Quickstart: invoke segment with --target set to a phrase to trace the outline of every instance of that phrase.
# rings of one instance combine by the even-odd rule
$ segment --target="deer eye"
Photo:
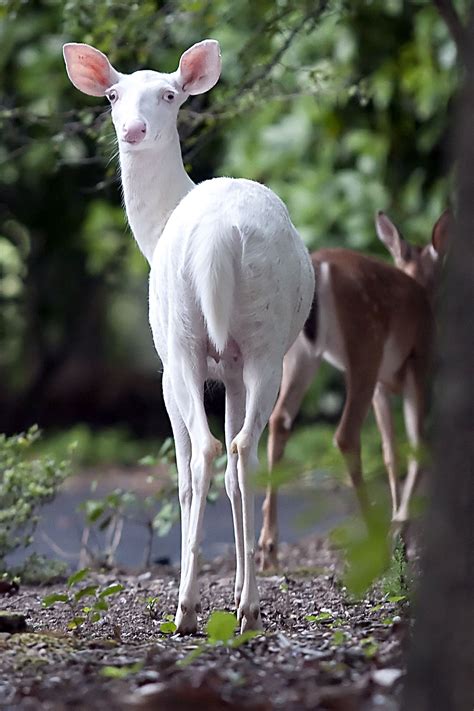
[[[162,97],[166,102],[171,103],[174,101],[175,97],[175,96],[174,92],[168,90],[163,93],[163,97]]]
[[[111,90],[106,95],[111,104],[112,104],[117,100],[118,96],[118,94],[116,90]]]

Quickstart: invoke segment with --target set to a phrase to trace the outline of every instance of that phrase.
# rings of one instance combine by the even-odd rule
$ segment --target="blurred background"
[[[233,0],[120,1],[116,0],[18,0],[2,3],[0,38],[0,306],[0,430],[10,435],[36,423],[44,432],[43,447],[63,453],[68,443],[77,441],[76,462],[85,469],[102,465],[135,465],[146,453],[155,454],[170,430],[161,395],[160,370],[147,321],[147,267],[127,226],[122,206],[114,134],[106,101],[83,96],[70,85],[60,49],[66,40],[90,43],[104,51],[117,69],[127,72],[146,67],[169,72],[176,68],[182,51],[201,38],[212,37],[220,41],[224,65],[220,81],[209,94],[191,98],[179,113],[184,161],[194,182],[220,175],[242,176],[266,183],[287,203],[293,221],[310,249],[339,245],[388,257],[374,232],[373,213],[381,208],[395,220],[408,240],[424,245],[430,238],[433,224],[450,200],[453,171],[448,161],[452,104],[460,78],[455,44],[434,2],[396,0],[237,2]],[[325,456],[343,400],[342,378],[332,368],[324,367],[304,403],[290,455],[311,449],[313,458]],[[222,428],[223,397],[220,387],[212,387],[207,397],[215,432]],[[466,16],[468,1],[454,3],[461,18]],[[371,442],[371,424],[365,441]]]

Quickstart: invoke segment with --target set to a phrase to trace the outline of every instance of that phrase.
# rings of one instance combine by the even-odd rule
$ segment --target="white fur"
[[[308,315],[314,291],[314,273],[309,256],[289,217],[285,206],[273,192],[256,182],[241,179],[219,178],[194,186],[183,168],[176,125],[177,110],[189,93],[199,93],[214,84],[221,69],[217,43],[205,40],[184,53],[178,72],[168,75],[147,71],[121,77],[112,87],[118,96],[111,111],[119,142],[121,173],[127,217],[140,248],[150,264],[149,316],[155,345],[163,364],[163,392],[174,433],[178,467],[182,533],[181,580],[176,625],[182,634],[196,629],[199,594],[197,579],[197,563],[205,501],[212,473],[212,460],[219,451],[219,444],[210,433],[203,405],[203,388],[207,378],[220,378],[226,386],[226,442],[228,461],[225,479],[234,521],[237,561],[235,600],[242,629],[261,627],[254,563],[254,495],[248,475],[257,462],[258,443],[276,400],[281,379],[283,357],[299,333]],[[91,76],[84,85],[84,67],[78,75],[74,69],[85,54],[89,63],[97,60],[92,47],[68,45],[65,55],[71,80],[80,88],[101,92]],[[126,127],[138,121],[147,129],[137,146],[126,142]],[[170,91],[176,92],[176,101],[168,102]],[[104,68],[116,79],[117,72]]]

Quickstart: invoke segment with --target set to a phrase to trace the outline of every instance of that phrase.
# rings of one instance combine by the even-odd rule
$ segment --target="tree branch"
[[[458,55],[464,64],[466,63],[467,41],[467,32],[451,0],[432,0],[442,18],[447,26],[458,51]]]

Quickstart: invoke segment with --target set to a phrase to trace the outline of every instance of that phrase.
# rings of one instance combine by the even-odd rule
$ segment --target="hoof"
[[[260,606],[257,602],[249,605],[241,605],[238,610],[237,616],[240,623],[240,632],[241,634],[249,630],[262,630],[263,628],[260,611]]]
[[[194,606],[187,606],[181,603],[180,602],[175,618],[176,632],[181,635],[187,635],[197,633],[197,613],[202,609],[199,603]]]

